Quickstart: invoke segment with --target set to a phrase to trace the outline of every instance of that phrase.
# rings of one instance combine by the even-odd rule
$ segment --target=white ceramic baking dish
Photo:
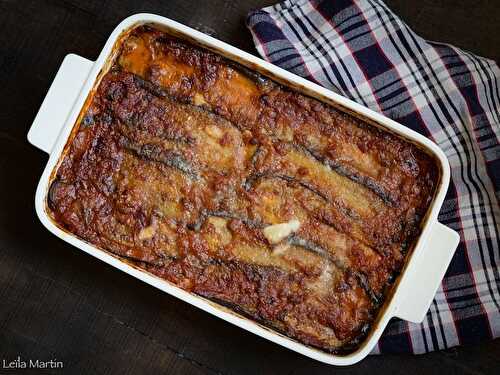
[[[450,175],[448,162],[444,154],[433,142],[405,127],[348,99],[205,34],[166,18],[150,14],[136,14],[126,19],[117,26],[107,41],[98,59],[94,62],[73,54],[66,56],[44,100],[28,134],[29,142],[51,155],[37,187],[35,202],[38,217],[49,231],[78,248],[131,275],[182,300],[251,332],[283,346],[317,360],[333,365],[348,365],[360,361],[372,350],[390,319],[396,317],[413,322],[421,322],[425,315],[448,266],[459,240],[458,234],[437,221],[437,216],[448,188]],[[215,51],[237,62],[318,99],[343,109],[417,144],[436,158],[441,170],[440,183],[416,245],[407,260],[406,266],[396,282],[367,338],[355,352],[347,355],[333,355],[300,343],[205,299],[189,293],[170,283],[133,266],[108,252],[101,250],[61,229],[53,222],[47,211],[46,198],[52,173],[61,157],[64,148],[86,100],[101,72],[106,70],[114,52],[114,46],[124,31],[143,23],[153,23],[175,35]]]

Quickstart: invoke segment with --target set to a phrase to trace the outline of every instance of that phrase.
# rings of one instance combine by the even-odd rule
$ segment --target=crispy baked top
[[[439,174],[434,160],[415,146],[318,101],[284,87],[215,54],[172,37],[150,26],[139,26],[124,41],[114,66],[102,79],[58,169],[47,199],[55,221],[72,233],[194,293],[214,300],[300,341],[333,353],[353,350],[365,336],[419,232],[421,221],[432,199]]]

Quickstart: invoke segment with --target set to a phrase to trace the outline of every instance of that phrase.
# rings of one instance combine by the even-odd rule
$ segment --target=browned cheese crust
[[[419,234],[421,222],[432,199],[438,178],[438,171],[434,160],[415,146],[318,101],[281,86],[215,54],[176,39],[147,25],[135,29],[124,41],[114,66],[102,79],[57,171],[49,192],[48,203],[55,220],[68,231],[101,248],[128,259],[137,265],[191,292],[213,300],[302,342],[330,352],[340,353],[355,349],[366,335],[404,262],[405,255]],[[265,235],[270,225],[292,222],[300,224],[277,242]]]

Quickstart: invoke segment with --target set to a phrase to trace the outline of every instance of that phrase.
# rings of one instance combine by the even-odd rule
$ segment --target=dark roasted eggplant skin
[[[329,352],[342,353],[355,350],[369,331],[397,274],[401,271],[406,253],[415,240],[436,188],[438,173],[435,161],[416,146],[322,103],[281,86],[215,54],[169,36],[149,26],[139,26],[123,42],[117,60],[96,89],[61,162],[46,198],[54,220],[72,233],[198,295],[208,298],[304,343]],[[267,235],[266,228],[293,221],[301,224],[275,241]]]

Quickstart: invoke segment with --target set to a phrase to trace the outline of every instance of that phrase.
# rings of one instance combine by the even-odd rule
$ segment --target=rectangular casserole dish
[[[138,14],[123,21],[112,33],[99,57],[95,63],[74,55],[67,55],[47,95],[28,135],[29,142],[49,153],[50,157],[37,189],[36,198],[36,210],[41,221],[48,229],[59,237],[104,261],[150,284],[200,308],[270,340],[325,363],[344,365],[355,363],[367,355],[374,346],[391,317],[395,316],[414,322],[422,321],[458,243],[458,234],[437,222],[437,216],[449,183],[449,167],[445,156],[436,145],[420,135],[368,109],[255,57],[192,29],[162,17],[145,14]],[[143,23],[154,24],[176,37],[211,50],[250,69],[314,98],[329,104],[397,135],[417,145],[435,158],[440,170],[440,178],[433,201],[422,226],[421,234],[413,250],[408,257],[403,271],[396,281],[367,337],[356,351],[347,355],[333,355],[305,345],[273,331],[203,298],[187,292],[130,264],[111,254],[95,247],[58,227],[49,216],[47,211],[46,198],[53,171],[59,162],[77,119],[96,83],[108,69],[116,54],[115,45],[124,31]]]

